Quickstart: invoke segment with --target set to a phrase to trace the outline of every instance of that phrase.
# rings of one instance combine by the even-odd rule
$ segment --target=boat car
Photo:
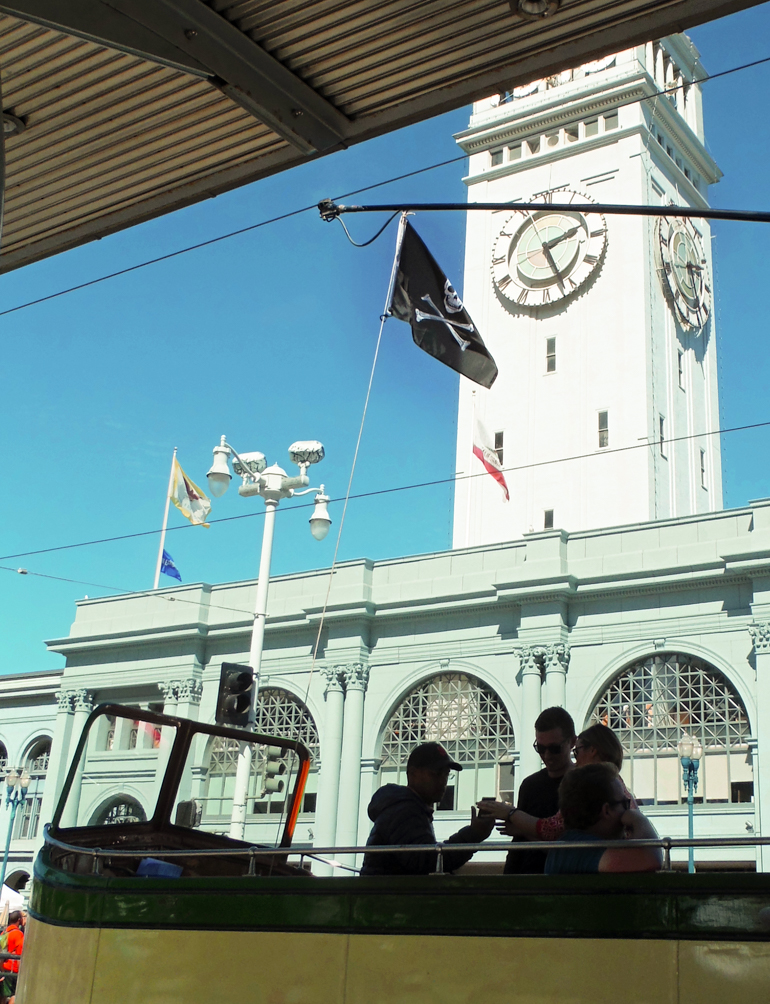
[[[98,706],[88,719],[36,865],[17,1001],[21,1004],[114,1004],[115,1000],[188,1004],[209,998],[232,1004],[459,1004],[493,996],[505,1001],[569,1004],[695,1004],[767,999],[770,984],[770,874],[707,871],[690,875],[670,868],[670,840],[661,841],[668,870],[650,874],[553,875],[443,874],[440,844],[436,875],[362,877],[331,864],[355,861],[356,848],[319,849],[291,844],[310,763],[310,752],[299,742],[110,704]],[[213,793],[206,767],[212,747],[238,757],[248,745],[252,764],[248,793],[255,809],[263,788],[284,779],[287,795],[271,845],[230,836],[227,818],[235,772],[223,772],[224,784]],[[148,820],[104,810],[111,783],[108,753],[122,737],[145,747],[155,768],[136,781],[155,791],[155,809]],[[511,845],[502,842],[491,849],[502,855]]]

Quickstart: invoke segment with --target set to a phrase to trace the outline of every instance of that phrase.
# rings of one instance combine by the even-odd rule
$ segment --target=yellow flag
[[[170,496],[171,500],[179,510],[192,524],[207,526],[206,519],[211,510],[211,505],[209,500],[200,488],[191,481],[185,474],[177,460],[174,460],[173,484]]]

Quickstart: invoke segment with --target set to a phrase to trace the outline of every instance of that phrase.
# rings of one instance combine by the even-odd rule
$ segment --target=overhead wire
[[[176,257],[302,214],[317,209],[316,204],[301,207],[259,222],[135,264],[95,278],[0,311],[0,317],[10,314],[130,273],[138,270]],[[694,84],[703,84],[735,73],[744,71],[770,62],[770,55],[714,74],[709,74],[670,88],[624,102],[623,107],[668,96]],[[334,202],[403,180],[465,160],[467,154],[458,156],[332,197]],[[355,243],[349,234],[350,242]]]
[[[546,466],[593,458],[599,459],[620,453],[641,449],[656,448],[679,442],[770,427],[770,419],[765,421],[665,438],[661,440],[647,440],[621,447],[593,450],[589,452],[502,468],[503,473],[508,474]],[[466,474],[357,493],[347,496],[349,502],[385,495],[488,477],[489,473],[485,470],[472,474]],[[160,529],[149,530],[10,554],[0,556],[0,562],[19,558],[28,557],[148,536],[162,533]],[[211,525],[264,516],[263,510],[239,515],[207,520]],[[313,501],[288,507],[277,512],[291,513],[314,506]],[[191,529],[192,525],[187,523],[176,527],[169,527],[168,532]],[[330,504],[346,501],[344,496],[330,499]],[[151,590],[139,590],[135,592],[151,593]]]

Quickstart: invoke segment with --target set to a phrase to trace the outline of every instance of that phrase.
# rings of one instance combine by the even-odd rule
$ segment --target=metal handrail
[[[671,851],[679,848],[740,847],[770,846],[770,837],[753,836],[682,838],[671,837],[621,840],[547,841],[499,841],[476,843],[437,842],[433,844],[405,844],[381,846],[355,846],[306,848],[249,846],[245,847],[169,849],[163,848],[90,848],[67,843],[52,836],[48,824],[45,828],[45,842],[64,851],[92,857],[96,872],[99,859],[120,857],[129,858],[157,856],[163,858],[243,856],[253,858],[260,856],[297,856],[301,858],[334,855],[417,853],[436,852],[440,865],[446,852],[467,851],[493,851],[518,852],[538,850],[617,848],[629,849],[640,848],[661,849],[664,853],[664,871],[669,869]]]

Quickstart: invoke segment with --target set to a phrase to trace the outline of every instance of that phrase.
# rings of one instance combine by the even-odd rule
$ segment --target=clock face
[[[499,295],[515,307],[536,307],[566,299],[577,293],[600,266],[606,250],[607,241],[606,222],[601,214],[586,216],[581,213],[550,209],[550,203],[568,204],[573,202],[585,204],[593,200],[576,192],[562,190],[534,198],[530,202],[543,201],[545,208],[533,212],[520,210],[509,217],[495,240],[492,262],[493,281]]]
[[[706,259],[701,238],[690,221],[672,220],[661,218],[658,224],[658,251],[660,262],[660,274],[664,290],[680,323],[686,328],[700,331],[706,323],[710,314],[711,294]]]

